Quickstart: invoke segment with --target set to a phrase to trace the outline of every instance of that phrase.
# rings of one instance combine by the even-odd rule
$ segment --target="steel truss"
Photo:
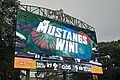
[[[82,28],[87,29],[91,31],[95,31],[95,29],[86,23],[82,21],[71,16],[64,13],[63,14],[63,10],[62,9],[58,10],[53,10],[41,7],[34,6],[28,5],[20,5],[20,9],[31,12],[33,13],[41,16],[50,18],[58,21],[61,22],[75,26]]]

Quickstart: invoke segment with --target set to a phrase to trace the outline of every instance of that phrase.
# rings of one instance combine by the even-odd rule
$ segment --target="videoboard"
[[[36,54],[41,54],[52,55],[64,57],[69,57],[83,59],[90,59],[92,55],[92,42],[94,42],[90,36],[86,33],[85,32],[84,30],[80,28],[76,28],[71,25],[68,25],[54,20],[37,15],[26,11],[20,10],[18,12],[17,19],[16,36],[16,47],[15,51],[16,56],[29,57],[33,57],[35,53]],[[88,32],[87,30],[86,32]]]

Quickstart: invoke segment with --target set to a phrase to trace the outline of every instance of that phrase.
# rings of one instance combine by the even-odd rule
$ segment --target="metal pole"
[[[66,80],[67,76],[65,75],[67,75],[65,70],[64,72],[63,70],[63,80]]]
[[[28,70],[30,69],[26,70],[26,80],[29,80],[30,74],[30,70]]]
[[[73,72],[73,80],[76,80],[76,74],[77,73]]]

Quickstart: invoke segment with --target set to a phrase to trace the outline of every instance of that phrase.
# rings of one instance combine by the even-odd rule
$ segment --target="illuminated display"
[[[14,66],[14,68],[18,68],[27,69],[36,69],[36,61],[31,59],[23,58],[21,58],[15,57]]]
[[[70,64],[62,63],[48,62],[37,62],[36,68],[39,69],[43,69],[41,70],[48,69],[59,71],[65,71],[63,70],[76,72],[80,71],[91,72],[91,65],[87,66],[89,65],[79,64],[81,65]]]
[[[35,54],[47,54],[52,55],[65,57],[69,57],[83,59],[90,59],[92,55],[92,51],[91,40],[88,35],[81,31],[80,30],[78,31],[71,28],[69,27],[73,27],[72,26],[61,24],[63,23],[58,23],[57,21],[53,21],[53,20],[36,15],[35,14],[23,11],[19,11],[18,14],[17,19],[17,23],[16,34],[17,38],[16,43],[16,47],[15,52],[16,50],[16,56],[33,57],[34,57]],[[23,17],[23,15],[25,16],[27,17]]]

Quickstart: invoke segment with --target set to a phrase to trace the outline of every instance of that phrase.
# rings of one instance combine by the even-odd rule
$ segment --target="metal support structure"
[[[63,80],[67,80],[67,75],[66,71],[63,71]]]
[[[63,10],[62,9],[58,10],[53,10],[41,7],[28,5],[20,5],[20,9],[24,10],[25,11],[31,12],[38,15],[52,19],[56,20],[63,23],[73,25],[73,26],[82,28],[87,29],[93,31],[95,31],[95,29],[86,23],[82,21],[71,16],[64,13],[63,14]]]
[[[73,80],[76,80],[76,75],[78,74],[74,73],[73,74]]]
[[[30,76],[30,70],[28,70],[30,69],[26,70],[26,80],[29,80]]]

